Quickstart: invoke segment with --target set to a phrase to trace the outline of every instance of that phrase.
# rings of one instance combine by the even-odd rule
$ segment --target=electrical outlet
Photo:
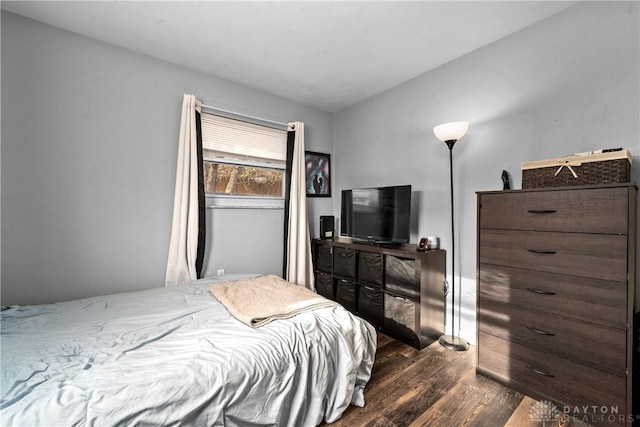
[[[225,274],[225,270],[223,269],[218,269],[217,271],[217,275],[220,276],[221,276]]]

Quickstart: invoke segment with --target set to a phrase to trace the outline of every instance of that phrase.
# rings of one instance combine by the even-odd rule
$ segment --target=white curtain
[[[306,195],[305,153],[304,138],[304,122],[295,122],[288,125],[288,131],[295,131],[295,136],[292,163],[288,229],[286,268],[286,275],[285,279],[293,283],[315,290],[312,267],[311,244],[307,214]]]
[[[199,218],[198,189],[198,164],[199,160],[198,135],[196,120],[196,112],[200,113],[201,105],[194,95],[184,94],[180,130],[172,227],[165,281],[165,286],[172,286],[198,279],[196,264],[198,252]]]

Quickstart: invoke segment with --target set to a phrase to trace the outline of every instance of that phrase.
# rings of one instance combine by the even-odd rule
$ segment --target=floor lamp
[[[440,337],[439,342],[441,345],[451,350],[460,351],[464,351],[468,350],[469,346],[465,340],[455,336],[455,237],[454,214],[454,196],[452,151],[455,143],[466,134],[469,126],[469,122],[452,122],[436,126],[433,130],[436,137],[441,141],[446,143],[449,149],[450,169],[451,212],[451,232],[452,282],[451,287],[452,293],[451,308],[452,318],[451,335],[444,335]]]

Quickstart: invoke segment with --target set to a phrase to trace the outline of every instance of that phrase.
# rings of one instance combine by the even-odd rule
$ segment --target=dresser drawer
[[[330,245],[320,244],[316,244],[315,265],[315,269],[321,271],[329,273],[333,272],[332,271],[332,248]]]
[[[385,255],[385,267],[384,282],[385,290],[387,290],[415,298],[419,298],[420,288],[420,279],[417,275],[417,260],[413,258],[406,258],[389,255]]]
[[[356,311],[356,291],[354,282],[350,280],[338,279],[335,284],[335,300],[345,308],[354,314]]]
[[[480,229],[479,234],[479,262],[493,264],[586,277],[623,282],[627,281],[627,236],[620,235],[589,234]]]
[[[383,296],[383,313],[384,317],[383,320],[385,329],[405,337],[415,342],[419,342],[416,319],[417,309],[417,305],[416,301],[406,298],[391,295],[385,293]]]
[[[333,273],[335,275],[347,278],[355,278],[356,252],[354,249],[339,247],[333,247]]]
[[[372,253],[360,251],[358,254],[358,281],[371,284],[382,285],[383,281],[383,269],[382,254],[378,253]]]
[[[612,406],[616,408],[619,414],[630,414],[625,405],[626,385],[624,377],[620,377],[517,344],[479,331],[478,336],[478,372],[495,379],[523,393],[539,399],[548,399],[563,405],[585,407],[587,411],[601,410],[608,411],[605,415],[610,414]]]
[[[617,188],[547,191],[528,191],[508,193],[492,193],[482,194],[479,198],[480,227],[485,228],[552,231],[621,234],[627,233],[628,221],[629,187]]]
[[[480,299],[509,303],[621,329],[626,329],[626,310],[622,309],[627,305],[627,282],[617,282],[581,277],[486,264],[480,264],[478,290]]]
[[[315,278],[315,284],[316,292],[326,298],[331,299],[335,299],[334,282],[333,276],[328,273],[321,272],[317,272]]]
[[[599,326],[545,313],[480,298],[478,306],[478,330],[487,333],[540,350],[624,377],[626,370],[626,331]]]
[[[357,312],[359,316],[370,322],[374,327],[379,328],[382,326],[383,302],[383,297],[381,289],[376,287],[365,285],[358,285],[358,308]]]

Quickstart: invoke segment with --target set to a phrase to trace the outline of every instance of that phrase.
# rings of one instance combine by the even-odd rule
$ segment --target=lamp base
[[[439,343],[444,347],[450,350],[455,351],[467,351],[469,348],[469,344],[465,340],[455,336],[449,335],[442,335],[439,339]]]

